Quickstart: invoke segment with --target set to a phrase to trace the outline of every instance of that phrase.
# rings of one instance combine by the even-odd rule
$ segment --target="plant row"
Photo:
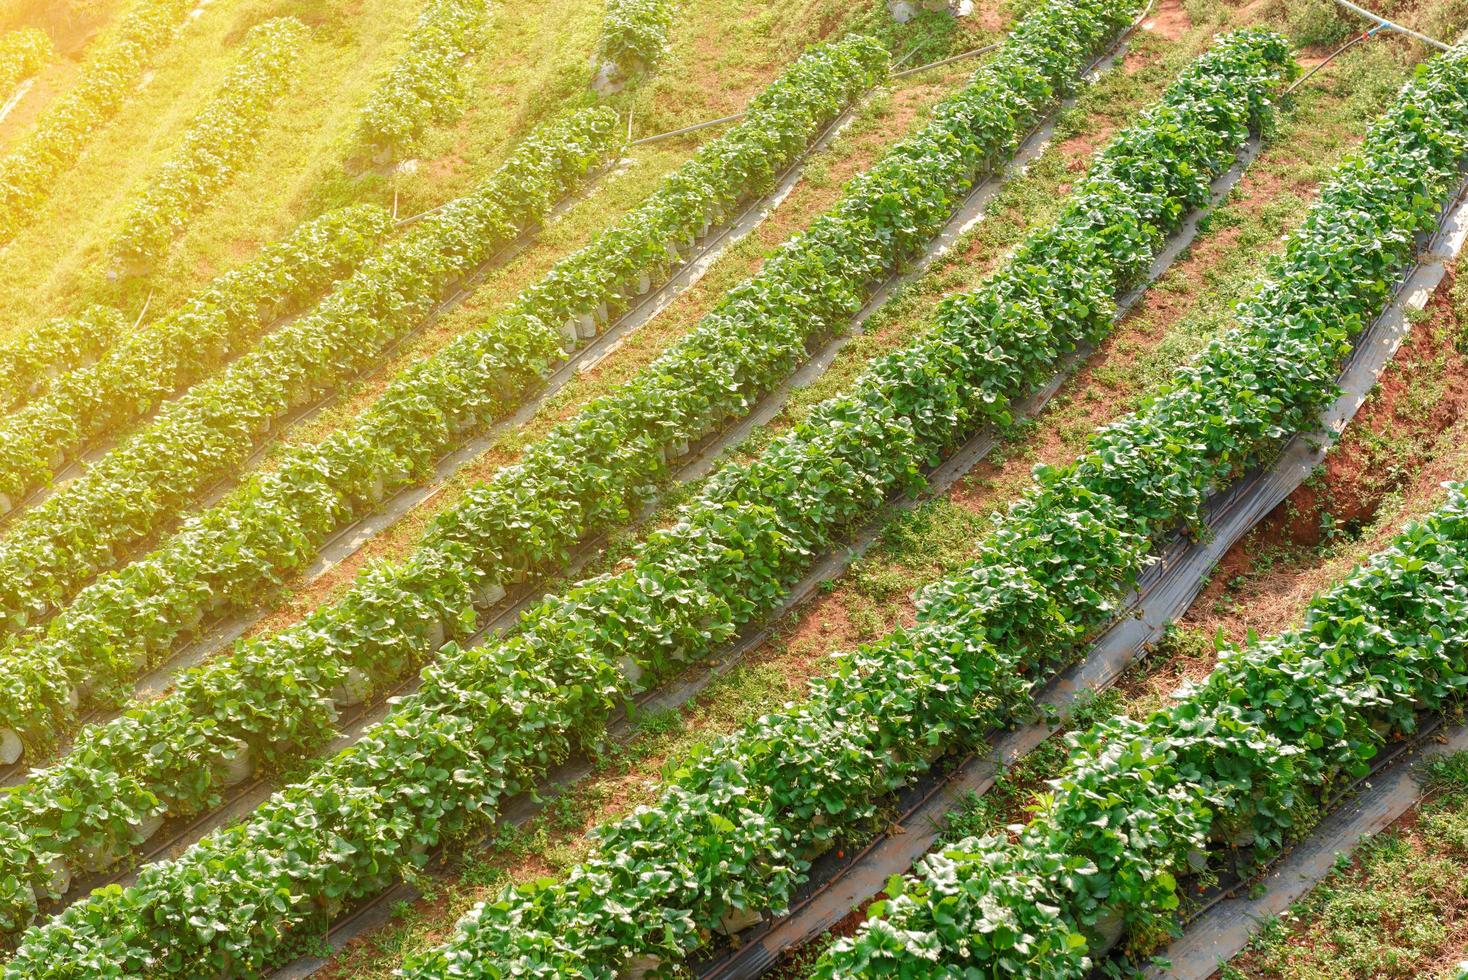
[[[48,34],[37,28],[23,28],[8,32],[0,38],[0,97],[8,98],[19,84],[55,59],[56,50]]]
[[[529,785],[581,736],[594,737],[634,683],[616,664],[633,649],[645,663],[721,642],[778,590],[757,577],[779,531],[758,509],[729,506],[715,530],[689,529],[667,550],[671,571],[710,567],[717,586],[663,591],[664,571],[605,579],[536,605],[506,641],[466,650],[445,646],[418,690],[308,780],[279,793],[248,821],[208,837],[177,860],[144,868],[136,887],[93,896],[26,937],[26,950],[45,947],[85,970],[107,959],[113,970],[255,970],[290,938],[329,920],[347,902],[376,892],[400,870],[422,861],[429,847],[491,813],[499,800]],[[852,314],[882,273],[919,249],[982,169],[1005,154],[1136,8],[1056,1],[1037,7],[973,84],[937,108],[932,122],[891,149],[828,214],[766,262],[759,275],[732,290],[707,319],[628,388],[643,401],[614,400],[629,426],[561,427],[517,469],[531,473],[535,455],[556,450],[591,464],[587,477],[529,486],[520,506],[528,514],[553,492],[562,500],[548,534],[576,534],[618,518],[636,492],[614,500],[598,484],[633,460],[650,481],[666,472],[666,450],[723,424],[802,357],[806,342]],[[336,709],[475,625],[476,608],[514,569],[507,550],[488,551],[450,533],[437,533],[404,563],[372,565],[341,600],[271,639],[239,644],[231,657],[189,675],[173,696],[140,713],[151,724],[188,717],[193,758],[210,766],[205,772],[164,747],[112,782],[108,811],[144,819],[164,808],[159,793],[202,781],[217,788],[240,775],[228,768],[242,756],[264,761],[293,756],[328,733]],[[524,521],[515,536],[531,554],[565,547]],[[473,529],[482,497],[469,496],[450,524]],[[227,724],[219,707],[263,703]],[[38,875],[22,867],[16,876],[44,888]],[[218,930],[195,929],[201,911]],[[104,744],[88,732],[81,737],[94,750]],[[102,824],[87,815],[85,834]]]
[[[262,138],[271,111],[296,78],[301,49],[308,31],[297,19],[283,16],[255,26],[245,37],[237,64],[231,69],[217,93],[190,124],[177,151],[161,167],[126,218],[110,249],[129,271],[146,270],[156,263],[188,223],[254,154]]]
[[[708,145],[666,178],[651,196],[586,246],[566,258],[480,329],[455,339],[443,351],[410,367],[354,422],[316,444],[289,447],[271,472],[252,474],[241,486],[150,554],[83,590],[41,638],[28,638],[11,660],[11,682],[0,702],[0,725],[43,743],[71,718],[68,687],[108,688],[128,680],[142,664],[226,611],[248,608],[309,560],[332,533],[379,502],[385,494],[423,473],[459,439],[510,409],[582,337],[595,336],[596,319],[661,279],[682,256],[678,249],[749,196],[765,191],[826,125],[881,75],[887,56],[873,41],[853,38],[806,53],[752,103],[749,121]]]
[[[71,168],[96,132],[118,112],[139,81],[153,56],[170,44],[196,0],[137,0],[112,33],[99,41],[82,66],[73,88],[55,101],[13,151],[0,162],[0,242],[8,241],[26,226],[50,194],[58,179]]]
[[[391,216],[376,205],[361,205],[341,209],[300,225],[288,238],[268,246],[252,261],[217,278],[170,314],[127,336],[93,364],[80,363],[86,355],[94,356],[103,333],[83,334],[85,322],[41,348],[53,362],[71,358],[75,369],[52,382],[48,391],[0,423],[0,509],[7,510],[36,488],[49,484],[56,471],[101,437],[126,431],[169,399],[207,377],[241,353],[284,316],[300,313],[380,246],[392,227]],[[15,588],[9,610],[12,617],[34,613],[26,604],[27,589]],[[31,377],[39,372],[40,356],[28,361]]]
[[[161,407],[156,417],[54,494],[15,519],[0,538],[0,608],[19,622],[67,599],[91,576],[127,559],[130,550],[166,525],[214,482],[237,469],[273,424],[370,366],[388,344],[414,327],[450,288],[546,215],[551,207],[620,146],[614,112],[591,108],[544,127],[522,143],[508,161],[471,194],[452,202],[369,255],[310,312],[270,333],[224,369]],[[7,697],[0,710],[25,712],[34,706],[13,704]]]
[[[0,412],[9,413],[45,391],[54,379],[79,368],[89,366],[105,353],[122,334],[126,323],[119,311],[98,304],[88,308],[79,315],[52,319],[35,328],[23,330],[0,344]],[[0,501],[0,513],[10,509],[4,501]]]
[[[86,732],[77,748],[63,763],[27,785],[23,801],[3,819],[17,827],[45,828],[48,817],[67,821],[52,807],[69,807],[83,799],[119,798],[124,809],[114,809],[101,828],[68,823],[57,836],[41,829],[41,850],[15,850],[16,861],[30,864],[33,880],[41,867],[64,853],[68,866],[80,869],[96,865],[99,854],[110,858],[127,849],[138,829],[127,822],[137,815],[128,782],[98,781],[99,769],[122,774],[141,763],[152,764],[165,742],[183,748],[200,724],[238,730],[273,697],[260,687],[258,671],[227,662],[218,669],[202,671],[182,681],[179,695],[145,714],[131,713],[112,726],[99,752]],[[617,237],[636,248],[639,212],[650,222],[675,202],[694,204],[689,187],[722,188],[702,203],[708,208],[739,193],[724,179],[713,185],[688,183],[696,175],[710,180],[719,173],[708,169],[708,162],[718,160],[725,179],[745,173],[766,184],[774,179],[767,162],[756,163],[748,158],[758,149],[793,157],[847,103],[872,84],[887,62],[883,49],[868,39],[853,39],[816,50],[800,59],[758,100],[751,126],[766,125],[784,134],[773,146],[766,128],[758,139],[731,132],[727,145],[709,147],[668,181],[646,206],[629,216]],[[172,814],[212,805],[220,784],[229,782],[206,773],[194,781],[165,776],[172,789],[161,789],[144,807],[155,810],[164,800]],[[183,558],[233,561],[240,553],[252,558],[247,547],[231,547],[217,540],[200,544]],[[358,435],[340,446],[342,463],[354,464],[363,448],[393,443]],[[276,739],[269,749],[278,759],[290,754],[287,744],[303,745],[312,731],[318,736],[326,732],[313,716],[314,728],[297,733],[295,739]],[[318,470],[318,457],[304,459],[318,484],[340,470],[340,464]],[[543,346],[559,353],[562,337],[554,328],[542,325]],[[199,713],[201,695],[213,703],[214,721],[204,721]],[[812,102],[800,110],[786,96],[799,90]],[[482,386],[470,376],[459,380],[458,389],[470,393]],[[316,505],[331,494],[329,481],[325,490],[305,494]],[[382,662],[380,678],[395,668],[400,677],[407,665]],[[276,511],[274,524],[257,523],[261,531],[278,531],[283,516]],[[415,408],[414,421],[422,414],[422,397],[402,402]],[[694,211],[683,215],[682,223],[699,221]],[[175,760],[182,766],[190,765],[186,751]],[[177,564],[164,563],[157,570],[178,571]],[[269,716],[284,720],[287,715],[270,709]],[[246,748],[244,758],[247,767],[254,748]],[[48,885],[58,886],[45,872]],[[542,350],[542,360],[554,355]]]
[[[1143,279],[1168,230],[1210,197],[1210,180],[1228,165],[1253,126],[1262,125],[1273,92],[1292,70],[1288,43],[1279,35],[1251,32],[1226,36],[1185,70],[1156,105],[1103,149],[1052,225],[1027,237],[1008,263],[976,290],[948,298],[918,343],[874,362],[848,394],[824,402],[752,464],[725,469],[679,519],[713,541],[732,508],[774,522],[776,547],[760,552],[756,570],[730,582],[727,557],[715,569],[666,574],[679,537],[667,535],[627,573],[633,582],[659,573],[662,592],[678,595],[735,588],[742,595],[779,597],[840,530],[873,515],[883,502],[978,426],[1004,424],[1011,402],[1052,373],[1062,352],[1099,339],[1112,326],[1116,295]],[[600,831],[593,857],[562,882],[510,889],[464,918],[447,944],[413,959],[406,972],[413,976],[614,976],[633,958],[681,959],[720,932],[735,933],[764,909],[785,907],[812,859],[839,834],[871,823],[891,790],[923,769],[966,723],[939,713],[937,705],[990,718],[1018,689],[1011,683],[984,689],[954,666],[973,643],[951,646],[959,631],[924,623],[913,630],[841,659],[838,672],[815,683],[809,701],[792,711],[766,716],[699,752],[677,771],[659,801]],[[633,654],[636,667],[664,674],[670,666]],[[930,723],[911,741],[900,740],[918,719]],[[636,652],[641,637],[633,633],[618,643]]]
[[[408,41],[408,47],[363,108],[359,122],[359,137],[365,145],[389,155],[400,155],[417,144],[431,124],[455,121],[466,106],[467,85],[462,73],[465,60],[484,45],[491,4],[486,0],[430,0],[416,21]]]
[[[607,0],[599,49],[601,58],[615,67],[622,78],[651,70],[665,54],[674,16],[675,0]]]
[[[1097,957],[1126,932],[1133,953],[1146,954],[1174,930],[1187,884],[1271,854],[1310,829],[1333,789],[1365,775],[1384,744],[1415,732],[1420,715],[1459,703],[1468,684],[1468,496],[1458,483],[1443,506],[1407,528],[1346,581],[1313,599],[1299,629],[1223,651],[1212,674],[1144,721],[1119,716],[1070,737],[1071,757],[1033,819],[1017,836],[970,837],[920,862],[913,876],[894,880],[857,937],[839,940],[814,971],[817,977],[929,976],[1002,970],[1007,977],[1089,977]]]
[[[1254,297],[1238,305],[1238,326],[1210,346],[1138,412],[1098,432],[1075,465],[1038,472],[1038,487],[1002,521],[971,568],[923,595],[921,617],[967,648],[952,683],[984,694],[1008,691],[996,712],[960,706],[916,719],[901,738],[914,745],[932,727],[963,723],[954,745],[976,745],[988,726],[1005,724],[1025,709],[1031,687],[1077,655],[1087,634],[1110,618],[1161,534],[1179,527],[1196,527],[1207,492],[1227,484],[1293,432],[1313,430],[1319,412],[1336,397],[1336,371],[1353,338],[1380,310],[1461,175],[1468,143],[1468,50],[1456,49],[1424,67],[1367,135],[1359,154],[1340,165]],[[969,880],[911,892],[894,907],[926,906],[928,911],[898,911],[911,930],[880,923],[839,949],[818,971],[823,976],[876,975],[916,976],[951,970],[1043,976],[1068,976],[1096,941],[1116,936],[1116,911],[1146,931],[1157,924],[1139,914],[1139,895],[1157,898],[1175,887],[1145,851],[1153,825],[1145,816],[1129,828],[1095,814],[1094,830],[1119,863],[1094,866],[1081,859],[1014,864],[1005,850],[978,857]],[[1082,896],[1080,919],[1063,917],[1048,893],[1054,881]],[[1172,797],[1164,780],[1144,790],[1159,813],[1195,805]],[[1338,703],[1313,691],[1301,701],[1280,688],[1273,696],[1280,708],[1312,702],[1329,714]],[[1196,733],[1206,741],[1228,734],[1203,718]],[[1228,805],[1247,826],[1252,814],[1236,800]],[[994,869],[987,893],[977,863]],[[1234,770],[1221,762],[1203,769],[1225,775]],[[1414,631],[1413,617],[1402,617],[1404,630]],[[1279,841],[1266,832],[1257,842]]]

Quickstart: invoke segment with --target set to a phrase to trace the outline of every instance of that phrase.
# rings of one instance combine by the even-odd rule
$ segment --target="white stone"
[[[762,915],[760,911],[755,909],[740,910],[736,909],[725,914],[720,920],[717,931],[727,936],[733,936],[762,921]]]
[[[639,273],[637,281],[637,295],[641,295],[645,294],[651,290],[651,284],[650,277],[646,271]]]
[[[590,340],[597,336],[596,320],[591,313],[583,313],[578,315],[577,320],[577,334],[579,339],[584,340]]]
[[[13,729],[5,728],[0,730],[0,765],[12,765],[19,761],[24,751],[24,745],[18,734]]]
[[[145,842],[152,838],[161,828],[165,820],[164,814],[156,814],[137,821],[129,821],[140,843]]]
[[[329,696],[339,707],[350,707],[361,703],[371,691],[371,679],[363,672],[355,668],[348,668],[342,682],[334,687]]]
[[[660,968],[662,960],[658,957],[653,955],[643,955],[631,959],[618,974],[618,980],[641,980]]]
[[[241,740],[236,740],[236,746],[233,752],[225,755],[223,759],[224,767],[220,777],[224,787],[231,787],[240,784],[253,775],[252,749],[249,744]]]
[[[505,598],[506,594],[504,587],[497,582],[490,582],[479,589],[475,597],[475,604],[482,608],[488,608],[498,603]]]

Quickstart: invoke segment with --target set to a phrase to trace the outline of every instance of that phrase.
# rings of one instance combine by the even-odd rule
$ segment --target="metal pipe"
[[[1379,26],[1384,27],[1413,38],[1444,51],[1450,50],[1450,46],[1426,35],[1386,19],[1348,0],[1334,0],[1337,4],[1361,16],[1376,22]]]
[[[1284,95],[1290,94],[1302,85],[1311,77],[1339,56],[1357,44],[1374,36],[1385,28],[1378,24],[1370,30],[1354,37],[1334,51],[1286,89]]]
[[[742,112],[707,121],[672,131],[642,138],[632,141],[627,145],[632,146],[641,145],[659,141],[691,133],[722,124],[737,121],[743,118],[747,113]]]
[[[900,78],[977,56],[996,49],[1004,42],[996,42],[937,61],[897,72],[889,76],[893,78]]]

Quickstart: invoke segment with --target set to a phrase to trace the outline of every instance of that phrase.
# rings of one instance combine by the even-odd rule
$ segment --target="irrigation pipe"
[[[136,330],[141,324],[148,310],[154,295],[154,290],[150,290],[133,325],[133,330]]]
[[[1339,47],[1292,84],[1286,88],[1283,94],[1287,95],[1291,94],[1315,74],[1338,57],[1359,43],[1369,39],[1386,28],[1379,24],[1368,31],[1354,37]]]
[[[1337,4],[1363,17],[1373,21],[1381,28],[1389,29],[1420,41],[1433,47],[1446,51],[1450,49],[1450,45],[1382,17],[1348,0],[1334,0]]]
[[[941,60],[896,72],[889,76],[894,79],[906,77],[932,69],[972,58],[999,48],[1004,42],[1000,41],[961,53]]]
[[[1191,605],[1223,554],[1313,472],[1331,442],[1354,414],[1411,328],[1409,310],[1423,309],[1468,235],[1468,207],[1463,200],[1467,185],[1450,202],[1428,247],[1399,281],[1393,300],[1356,340],[1339,377],[1344,393],[1320,415],[1318,430],[1294,436],[1271,467],[1250,474],[1208,501],[1205,523],[1212,533],[1200,537],[1176,536],[1142,575],[1137,590],[1112,623],[1093,643],[1087,657],[1047,682],[1037,700],[1046,707],[1042,719],[1000,733],[989,743],[911,787],[916,795],[903,798],[902,818],[855,857],[842,862],[827,861],[828,875],[793,905],[792,914],[741,933],[738,944],[714,962],[694,965],[701,980],[732,980],[766,971],[787,951],[804,946],[882,888],[889,874],[903,874],[939,840],[945,816],[971,794],[987,792],[998,776],[1056,732],[1074,705],[1088,693],[1109,687],[1165,633],[1166,627]]]
[[[1013,157],[975,188],[916,266],[890,277],[868,300],[854,322],[859,324],[903,283],[911,281],[981,219],[1004,181],[1023,172],[1050,142],[1058,109],[1028,133]],[[755,624],[722,655],[716,664],[672,684],[648,691],[637,699],[638,710],[667,710],[687,702],[738,664],[767,637],[774,626],[790,609],[818,591],[826,566],[838,572],[854,556],[844,547],[826,555],[765,624]],[[394,903],[418,898],[418,892],[401,882],[340,918],[327,932],[326,945],[336,950],[356,936],[389,920]],[[526,794],[507,802],[500,815],[500,825],[521,825],[538,811],[542,801],[555,796],[590,773],[589,764],[572,760],[540,782],[540,801]],[[685,482],[705,474],[720,454],[744,436],[744,425],[737,424],[696,450],[693,459],[682,467],[676,478]],[[960,477],[996,442],[992,433],[980,434],[929,478],[944,487]],[[790,389],[819,375],[835,354],[829,344],[782,386],[764,400],[756,412],[777,411]],[[496,615],[469,643],[480,643],[512,621],[540,593],[532,588],[526,596]],[[272,980],[296,980],[313,975],[327,962],[312,955],[271,974]],[[1121,54],[1136,23],[1119,38],[1113,49],[1090,67],[1086,74],[1095,73]],[[626,717],[613,722],[608,735],[615,741],[625,740],[633,731]],[[356,739],[356,733],[346,733],[330,746],[333,752]],[[417,678],[411,678],[391,694],[399,695],[412,689]],[[1039,405],[1054,393],[1054,388],[1037,393]],[[876,531],[869,527],[864,548],[876,540]],[[568,572],[575,575],[586,559]],[[595,551],[601,539],[591,543]],[[1074,103],[1069,98],[1060,107]]]

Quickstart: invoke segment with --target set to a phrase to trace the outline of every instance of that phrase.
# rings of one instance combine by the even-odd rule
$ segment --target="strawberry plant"
[[[55,48],[48,34],[37,28],[20,28],[0,36],[0,97],[7,98],[21,82],[35,74],[57,57]]]
[[[271,110],[296,77],[301,47],[306,38],[306,28],[293,17],[271,19],[251,29],[244,39],[239,58],[218,91],[185,131],[180,148],[166,161],[137,200],[111,247],[112,252],[130,271],[148,270],[164,253],[172,241],[255,152]]]
[[[23,330],[0,344],[0,412],[12,412],[48,389],[53,380],[71,371],[88,366],[102,356],[122,334],[125,324],[120,312],[101,305],[90,307],[77,316],[55,318],[33,329]],[[6,501],[0,501],[0,514],[10,509]]]
[[[491,4],[486,0],[430,0],[416,21],[408,40],[408,47],[363,108],[358,126],[361,142],[387,156],[400,156],[414,147],[431,124],[456,120],[464,110],[467,88],[462,75],[464,61],[484,45]]]
[[[565,328],[600,305],[620,304],[670,271],[669,249],[734,209],[747,194],[760,194],[815,135],[881,73],[887,57],[871,40],[855,39],[821,47],[803,56],[753,102],[748,121],[702,149],[644,202],[582,249],[564,259],[497,317],[404,372],[356,422],[318,443],[288,448],[272,472],[255,474],[217,506],[210,508],[157,551],[84,589],[41,637],[22,637],[9,652],[13,681],[0,700],[0,727],[24,732],[28,741],[44,741],[70,714],[69,686],[97,695],[130,678],[151,657],[231,609],[247,608],[291,571],[306,563],[330,533],[424,470],[459,437],[508,410],[573,343]],[[49,430],[31,416],[25,429],[46,437],[37,447],[60,444],[71,420],[102,413],[118,399],[110,397],[56,412]]]
[[[651,70],[665,53],[674,14],[675,0],[607,0],[599,51],[600,58],[616,67],[621,76],[627,77]]]
[[[511,158],[472,193],[454,201],[371,254],[312,311],[264,336],[251,350],[176,399],[164,403],[155,418],[51,496],[15,519],[0,537],[0,608],[19,626],[69,597],[89,578],[119,562],[131,546],[155,533],[217,480],[237,469],[273,423],[369,366],[386,346],[424,317],[451,284],[463,278],[534,223],[620,145],[615,113],[596,107],[547,124],[523,141]],[[68,424],[85,424],[85,416],[67,415]],[[0,711],[13,709],[7,698]]]
[[[641,570],[592,581],[535,606],[505,641],[463,651],[450,644],[424,673],[424,686],[306,781],[281,792],[246,822],[210,836],[177,860],[147,867],[133,888],[103,890],[26,936],[16,964],[49,962],[48,969],[171,972],[259,970],[286,938],[326,921],[347,902],[380,889],[396,870],[422,862],[427,848],[492,810],[500,799],[528,786],[575,742],[601,732],[610,713],[635,686],[622,658],[639,669],[709,649],[777,600],[783,582],[768,566],[787,553],[789,539],[767,507],[730,502],[654,535]],[[925,129],[900,143],[853,185],[835,209],[786,246],[621,398],[609,398],[545,442],[571,460],[593,464],[586,477],[560,478],[568,500],[518,531],[526,554],[553,556],[560,536],[614,512],[599,498],[630,462],[633,473],[663,473],[665,448],[716,425],[799,358],[806,336],[839,323],[887,268],[919,247],[984,168],[1008,151],[1105,38],[1115,34],[1136,8],[1058,1],[1037,6],[971,85],[939,107]],[[102,740],[83,736],[95,761],[125,741],[146,750],[136,764],[93,770],[124,773],[105,807],[65,821],[65,833],[127,846],[170,800],[206,800],[233,775],[229,763],[245,751],[267,761],[328,733],[335,703],[349,703],[363,676],[373,685],[473,626],[475,602],[515,568],[468,536],[495,528],[472,498],[405,563],[372,565],[343,599],[276,637],[239,645],[230,657],[189,674],[175,695],[119,720]]]
[[[73,87],[48,107],[30,131],[0,163],[0,242],[11,240],[49,197],[58,178],[72,167],[96,131],[116,114],[143,74],[153,56],[170,44],[196,0],[136,0],[109,35],[98,42],[87,58]]]
[[[1306,787],[1317,793],[1343,775],[1361,775],[1382,739],[1411,728],[1416,711],[1435,708],[1463,687],[1463,494],[1456,490],[1444,512],[1406,535],[1359,579],[1377,593],[1371,600],[1330,596],[1313,609],[1304,631],[1229,657],[1205,688],[1213,699],[1188,700],[1165,724],[1177,728],[1177,742],[1160,742],[1148,728],[1118,730],[1080,743],[1095,759],[1060,782],[1025,847],[984,839],[936,856],[865,931],[834,948],[818,975],[927,975],[932,969],[1027,972],[1036,976],[1086,975],[1090,949],[1103,948],[1126,926],[1144,943],[1168,926],[1183,872],[1209,859],[1202,846],[1209,835],[1268,851],[1285,841]],[[1341,165],[1255,296],[1238,307],[1239,327],[1213,344],[1142,410],[1102,430],[1075,465],[1040,473],[1040,487],[1011,513],[972,570],[924,595],[923,616],[963,624],[990,644],[977,664],[1030,684],[1077,656],[1076,638],[1105,621],[1162,533],[1195,522],[1206,492],[1226,484],[1288,434],[1304,429],[1336,395],[1335,371],[1355,334],[1380,310],[1460,175],[1468,144],[1468,51],[1460,47],[1424,66],[1368,135],[1359,154]],[[1061,506],[1098,524],[1084,540],[1037,540],[1059,524]],[[998,944],[988,894],[1011,894],[1023,885],[1032,900],[1007,907]],[[1271,662],[1285,649],[1293,651],[1277,669]],[[1439,550],[1446,534],[1457,552]]]
[[[682,958],[753,913],[785,907],[813,857],[842,834],[877,819],[883,797],[922,770],[955,738],[973,738],[1023,700],[1028,686],[998,658],[979,666],[965,661],[982,643],[953,624],[925,622],[842,659],[838,672],[815,683],[808,702],[793,711],[765,716],[705,748],[678,770],[659,802],[599,831],[595,855],[563,882],[511,889],[466,916],[447,945],[412,958],[405,971],[416,978],[481,975],[612,976],[633,957]],[[860,377],[853,392],[824,403],[750,465],[726,468],[680,517],[696,527],[732,506],[767,512],[781,533],[760,567],[739,588],[777,598],[839,530],[874,513],[886,497],[980,424],[1003,422],[1005,405],[1051,373],[1061,353],[1110,329],[1115,297],[1141,277],[1166,235],[1188,210],[1208,201],[1210,184],[1268,110],[1272,94],[1292,70],[1287,43],[1278,35],[1251,32],[1224,36],[1169,87],[1161,101],[1101,151],[1051,227],[1030,234],[1007,264],[975,291],[949,298],[929,332],[910,348],[882,357]],[[638,669],[664,674],[675,665],[638,652],[644,638],[617,638]],[[651,548],[627,574],[635,581],[659,573],[668,557]],[[685,593],[713,582],[657,576],[663,591]],[[1083,519],[1067,536],[1082,537],[1096,525]]]
[[[839,941],[816,968],[816,977],[911,976],[1002,969],[1006,975],[1058,978],[1090,976],[1096,959],[1130,929],[1132,951],[1145,955],[1160,937],[1176,930],[1177,911],[1191,879],[1274,853],[1299,835],[1333,787],[1363,775],[1384,743],[1415,732],[1420,716],[1460,701],[1468,682],[1468,495],[1458,483],[1441,507],[1407,528],[1345,581],[1313,599],[1299,629],[1225,650],[1211,675],[1142,722],[1119,716],[1070,737],[1071,758],[1018,838],[999,836],[966,839],[924,859],[907,879],[895,882],[857,937]]]
[[[72,338],[95,322],[96,316],[80,318],[74,330],[37,335],[38,350],[16,355],[14,378],[36,377],[43,363],[70,363],[75,370],[53,381],[46,392],[0,424],[0,509],[7,510],[33,489],[48,484],[59,465],[80,455],[91,443],[105,435],[125,431],[178,392],[206,378],[242,352],[283,317],[298,314],[381,245],[393,226],[387,211],[371,204],[338,210],[301,225],[286,239],[265,247],[253,261],[216,279],[167,315],[127,335],[100,359],[96,358],[107,331],[87,331],[91,339]]]

